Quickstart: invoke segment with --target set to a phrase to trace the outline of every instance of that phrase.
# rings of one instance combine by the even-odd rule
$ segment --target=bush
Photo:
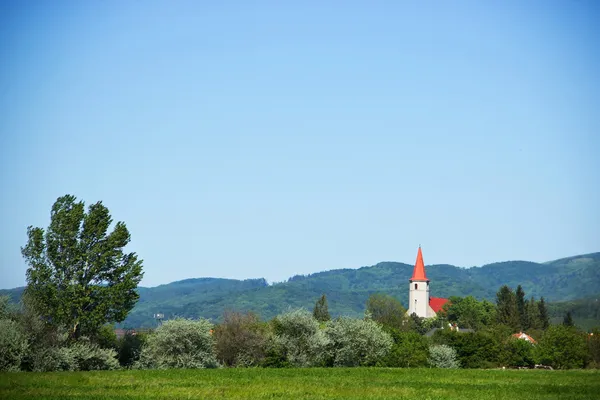
[[[274,337],[270,344],[268,351],[271,361],[276,360],[280,364],[301,367],[305,367],[323,365],[326,358],[324,352],[328,342],[327,338],[322,330],[319,329],[319,322],[315,319],[311,313],[304,309],[298,309],[287,313],[276,316],[272,322]]]
[[[355,367],[356,366],[373,366],[388,354],[393,344],[393,341],[390,335],[382,330],[381,326],[374,321],[369,319],[365,320],[343,317],[341,317],[327,323],[325,333],[329,342],[327,348],[328,358],[333,366]]]
[[[152,333],[148,336],[146,344],[142,348],[139,361],[134,365],[138,368],[154,368],[158,369],[181,368],[213,368],[218,366],[213,347],[214,343],[211,334],[212,324],[205,319],[194,320],[178,318],[173,320],[166,321]]]
[[[69,345],[44,348],[39,349],[31,358],[32,362],[31,369],[37,372],[66,371],[114,370],[119,368],[119,364],[116,357],[117,353],[112,349],[107,349],[101,348],[98,344],[92,343],[86,338],[82,337],[76,342]]]
[[[261,322],[257,315],[251,313],[243,314],[235,312],[226,312],[224,316],[223,322],[214,329],[215,346],[218,360],[228,366],[256,366],[262,363],[265,357],[267,341],[267,326]]]
[[[459,368],[460,364],[457,357],[457,352],[452,347],[445,345],[435,345],[430,347],[429,352],[429,357],[428,361],[431,366],[437,368]]]
[[[143,333],[127,331],[123,337],[118,342],[118,356],[119,362],[122,367],[129,368],[133,366],[139,359],[141,351],[147,339],[147,335]]]
[[[386,357],[378,364],[387,367],[402,367],[406,368],[413,367],[421,367],[426,366],[429,353],[429,346],[427,338],[415,332],[404,332],[393,329],[388,330],[394,342],[390,351]]]
[[[557,369],[563,369],[580,368],[584,367],[588,356],[588,348],[583,334],[579,332],[573,327],[569,327],[562,325],[555,325],[549,327],[544,333],[536,349],[538,360],[541,364],[549,365]]]
[[[21,363],[28,349],[27,337],[23,333],[17,322],[7,319],[0,319],[0,371],[19,371],[21,367]]]
[[[505,344],[502,360],[502,364],[511,367],[532,367],[535,365],[534,350],[534,345],[529,342],[528,341],[511,337]]]

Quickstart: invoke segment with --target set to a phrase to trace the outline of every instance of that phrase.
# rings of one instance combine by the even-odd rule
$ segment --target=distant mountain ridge
[[[338,269],[291,277],[287,281],[270,285],[263,278],[243,280],[212,278],[188,279],[150,288],[139,287],[140,300],[122,325],[134,327],[154,326],[153,313],[163,313],[167,319],[177,316],[194,318],[202,317],[218,320],[224,310],[253,311],[265,318],[271,318],[290,307],[303,307],[311,309],[318,297],[325,293],[328,299],[331,315],[362,316],[366,301],[372,293],[381,292],[394,296],[406,306],[408,298],[408,280],[412,274],[413,265],[395,262],[382,262],[373,266],[354,269]],[[584,298],[593,298],[600,294],[600,253],[592,253],[541,263],[522,261],[509,261],[490,264],[480,267],[462,268],[446,264],[426,265],[427,274],[431,282],[431,295],[436,297],[465,296],[471,295],[479,299],[485,298],[494,301],[497,290],[505,284],[513,288],[520,284],[528,297],[544,298],[550,302],[564,302]],[[0,294],[9,294],[14,300],[18,299],[23,288],[0,290]]]

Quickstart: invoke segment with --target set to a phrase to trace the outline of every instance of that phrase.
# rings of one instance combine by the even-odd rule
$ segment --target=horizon
[[[465,268],[511,259],[543,262],[597,251],[600,220],[600,113],[600,45],[600,4],[594,1],[458,2],[451,4],[376,4],[306,2],[288,5],[266,0],[253,4],[237,1],[206,5],[191,1],[165,3],[44,1],[0,3],[0,212],[0,289],[25,286],[27,266],[20,253],[29,225],[47,228],[52,205],[59,196],[72,194],[89,205],[101,200],[116,221],[124,221],[132,236],[127,249],[145,261],[142,286],[152,287],[194,276],[248,279],[260,276],[272,282],[332,269],[357,268],[385,259],[413,259],[421,242],[427,265],[447,263]]]
[[[243,278],[211,276],[191,277],[184,278],[151,286],[146,286],[141,284],[137,287],[149,288],[147,289],[168,285],[179,282],[188,280],[205,279],[225,279],[242,281],[247,280],[253,280],[264,279],[269,287],[270,286],[285,283],[290,279],[296,276],[309,276],[322,273],[340,270],[352,269],[369,268],[374,267],[382,263],[395,263],[413,267],[415,263],[411,264],[399,261],[380,261],[374,264],[348,268],[336,268],[325,270],[312,272],[307,274],[301,274],[290,276],[283,280],[279,281],[270,281],[264,277],[257,277]],[[539,262],[527,260],[508,260],[498,261],[487,264],[476,266],[464,267],[446,263],[434,264],[425,264],[425,267],[433,267],[441,265],[449,265],[453,267],[464,269],[479,268],[501,263],[514,262],[532,262],[538,264],[542,264],[554,262],[570,258],[577,258],[600,253],[600,252],[593,252],[584,254],[562,257],[556,259]],[[18,286],[16,287],[6,288],[0,287],[0,290],[10,290],[22,288],[26,286]]]

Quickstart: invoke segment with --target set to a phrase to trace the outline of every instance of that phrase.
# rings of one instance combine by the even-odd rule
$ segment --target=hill
[[[326,271],[305,276],[301,275],[292,277],[285,282],[270,285],[263,279],[240,280],[211,278],[189,279],[151,288],[139,287],[140,300],[125,321],[124,326],[141,327],[154,326],[153,313],[162,312],[167,319],[176,316],[219,319],[224,310],[253,311],[265,318],[270,318],[290,307],[303,307],[311,309],[319,296],[324,293],[328,296],[330,314],[358,316],[363,314],[366,301],[372,293],[383,292],[396,297],[406,306],[408,298],[408,280],[412,272],[413,265],[394,262],[382,262],[373,266],[354,269],[342,269]],[[495,300],[495,295],[500,286],[506,284],[514,288],[521,283],[527,296],[544,297],[549,302],[564,302],[551,310],[556,319],[571,306],[578,310],[574,315],[576,322],[580,319],[598,319],[597,310],[587,304],[600,293],[600,252],[566,258],[540,264],[526,261],[510,261],[491,264],[480,267],[464,268],[444,264],[427,266],[427,274],[431,282],[431,295],[438,297],[461,296],[471,295],[479,299]],[[0,292],[18,298],[20,288]],[[573,304],[573,299],[589,298]]]

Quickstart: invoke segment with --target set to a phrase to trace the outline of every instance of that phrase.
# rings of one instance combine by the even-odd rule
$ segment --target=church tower
[[[429,284],[429,280],[426,276],[425,268],[421,248],[419,245],[417,257],[412,276],[409,281],[409,300],[408,315],[415,313],[417,316],[427,318],[431,316],[430,307]]]

